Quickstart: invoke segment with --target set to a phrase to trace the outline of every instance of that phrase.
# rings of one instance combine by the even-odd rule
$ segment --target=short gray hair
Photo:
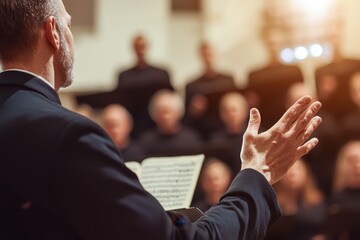
[[[4,62],[11,61],[27,54],[31,54],[39,37],[39,29],[49,16],[55,16],[59,22],[61,20],[59,16],[61,0],[1,0],[0,3],[0,59]]]
[[[167,95],[173,98],[174,103],[174,107],[179,111],[180,118],[181,117],[183,116],[185,111],[184,107],[184,103],[183,100],[179,94],[173,91],[167,89],[164,89],[157,91],[152,97],[149,104],[149,113],[152,119],[154,120],[154,115],[156,104],[162,96],[166,96]]]

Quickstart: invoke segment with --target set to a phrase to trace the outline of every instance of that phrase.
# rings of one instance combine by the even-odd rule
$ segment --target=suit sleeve
[[[57,147],[57,153],[52,174],[52,205],[77,233],[82,240],[103,240],[124,239],[141,240],[145,239],[152,240],[184,239],[188,240],[203,239],[261,239],[269,226],[279,214],[279,210],[274,192],[263,176],[252,170],[243,171],[236,177],[229,190],[223,197],[219,204],[211,209],[197,223],[192,223],[182,216],[166,213],[156,199],[143,189],[136,176],[124,164],[110,138],[96,125],[90,122],[79,121],[70,123],[62,132]]]

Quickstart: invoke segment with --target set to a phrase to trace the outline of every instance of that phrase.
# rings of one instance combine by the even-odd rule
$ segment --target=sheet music
[[[129,162],[125,162],[125,165],[131,170],[139,177],[137,178],[140,178],[141,172],[141,168],[142,170],[141,164],[138,162],[133,161]]]
[[[165,210],[168,210],[180,208],[188,208],[190,205],[199,175],[204,158],[204,155],[198,155],[194,156],[169,157],[163,158],[150,158],[143,161],[142,166],[142,172],[140,177],[140,181],[146,190],[149,192],[161,203]]]

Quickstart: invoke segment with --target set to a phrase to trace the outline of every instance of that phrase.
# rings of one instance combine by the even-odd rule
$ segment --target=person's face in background
[[[358,73],[357,73],[353,76],[352,77],[350,81],[350,93],[352,100],[360,110],[360,72]]]
[[[293,83],[289,88],[287,92],[285,103],[285,107],[288,108],[292,105],[300,98],[306,95],[310,95],[311,96],[313,95],[310,89],[306,87],[307,86],[303,83]]]
[[[231,179],[231,175],[230,171],[228,171],[224,165],[224,163],[215,162],[205,166],[204,170],[203,168],[203,171],[201,179],[201,185],[203,190],[205,194],[220,194],[222,195],[227,189],[230,183]]]
[[[360,188],[360,141],[356,141],[349,144],[346,148],[342,161],[346,161],[344,162],[345,184],[346,186],[352,188]]]
[[[175,97],[169,94],[165,94],[160,96],[159,96],[154,104],[153,117],[153,119],[160,130],[162,130],[165,132],[171,132],[176,131],[180,123],[181,115],[181,111],[177,105]]]
[[[213,51],[210,46],[206,45],[208,44],[203,44],[201,47],[201,53],[200,51],[202,61],[203,61],[205,67],[210,68],[211,68],[213,64],[213,60],[214,56],[213,55]]]
[[[279,51],[281,47],[282,38],[282,34],[280,30],[276,29],[268,29],[265,34],[264,39],[265,37],[265,43],[270,56],[270,62],[275,63],[277,63],[279,58],[278,55],[279,55]]]
[[[110,107],[106,109],[105,109],[103,113],[102,119],[104,128],[105,130],[110,136],[117,145],[119,145],[128,141],[132,129],[132,125],[128,115],[126,112],[119,108],[114,107]]]
[[[228,128],[233,129],[237,129],[244,126],[246,119],[247,121],[248,115],[248,105],[246,99],[242,96],[238,94],[227,94],[229,95],[225,95],[220,104],[220,116],[222,120]]]
[[[300,192],[304,187],[307,181],[308,175],[307,169],[305,165],[302,161],[299,160],[295,162],[295,163],[288,171],[285,175],[280,181],[279,183],[280,183],[282,187],[290,192]]]
[[[325,75],[319,79],[317,92],[318,94],[318,99],[321,101],[325,101],[327,100],[334,95],[338,86],[338,80],[335,76],[331,75]]]
[[[135,38],[134,43],[134,50],[138,60],[140,61],[144,61],[145,59],[146,54],[147,50],[147,44],[146,40],[143,36],[139,36]]]

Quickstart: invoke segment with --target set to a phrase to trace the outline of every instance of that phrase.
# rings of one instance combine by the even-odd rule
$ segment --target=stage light
[[[320,57],[324,52],[324,51],[323,47],[319,44],[314,44],[310,46],[310,52],[311,56],[316,57]]]
[[[301,46],[297,47],[296,47],[294,51],[294,55],[297,60],[303,60],[307,58],[309,54],[307,49],[305,47]]]
[[[293,50],[289,48],[286,48],[282,50],[280,54],[280,59],[285,63],[290,63],[294,61],[294,54]]]
[[[333,2],[333,0],[294,0],[295,3],[298,8],[302,8],[303,9],[311,14],[325,14],[328,8]]]

